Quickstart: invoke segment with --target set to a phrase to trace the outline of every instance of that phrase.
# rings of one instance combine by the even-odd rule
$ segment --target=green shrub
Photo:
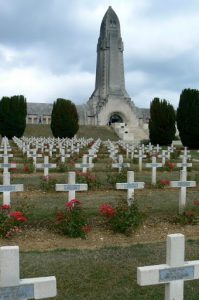
[[[183,146],[186,146],[193,149],[199,149],[199,91],[195,89],[184,89],[181,94],[180,97],[179,105],[177,110],[177,114],[176,118],[177,122],[177,126],[179,131],[179,135],[181,139]]]
[[[161,100],[158,98],[153,98],[155,99],[151,102],[150,109],[149,131],[149,134],[150,140],[153,145],[170,145],[174,139],[176,130],[175,125],[175,112],[173,107],[170,103],[165,100]]]
[[[40,186],[43,191],[47,192],[51,191],[55,191],[55,186],[57,182],[57,180],[53,177],[49,175],[47,176],[43,176],[41,179],[41,181]]]
[[[11,206],[6,204],[0,207],[0,237],[5,237],[7,238],[12,236],[17,233],[21,232],[21,227],[27,222],[27,218],[24,216],[23,212],[19,211],[11,211]]]
[[[76,238],[78,237],[85,238],[88,233],[89,231],[90,233],[91,228],[88,224],[86,216],[82,208],[81,202],[80,201],[76,199],[72,199],[72,200],[66,203],[66,207],[65,211],[57,212],[56,217],[55,226],[59,233],[66,235],[70,237]]]
[[[130,206],[129,207],[126,200],[121,200],[115,208],[111,206],[112,205],[106,203],[101,205],[99,209],[100,213],[104,218],[105,220],[105,224],[109,226],[109,228],[115,232],[120,233],[126,234],[127,235],[131,233],[133,229],[137,228],[142,222],[143,220],[143,216],[139,211],[136,202],[135,202]]]
[[[60,99],[58,99],[54,102],[53,106],[51,118],[51,129],[54,137],[67,138],[65,137],[71,138],[76,134],[79,128],[78,121],[78,115],[76,107],[70,100]]]
[[[4,97],[1,99],[0,104],[0,134],[9,138],[10,139],[14,137],[14,136],[18,137],[22,136],[25,130],[26,126],[27,106],[25,97],[21,95],[20,96]]]

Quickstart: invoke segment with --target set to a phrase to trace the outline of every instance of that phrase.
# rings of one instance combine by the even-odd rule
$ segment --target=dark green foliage
[[[23,134],[26,126],[27,106],[25,97],[21,95],[17,96],[7,97],[2,98],[0,102],[0,133],[2,136],[6,136],[10,139],[15,136],[20,138]]]
[[[170,103],[165,100],[161,100],[158,98],[154,98],[154,99],[151,103],[150,107],[150,111],[149,132],[149,136],[152,144],[155,145],[157,144],[162,145],[170,145],[175,136],[175,130],[176,132],[175,123],[175,112],[173,107]]]
[[[76,134],[79,128],[78,121],[78,116],[75,104],[74,104],[69,100],[61,99],[57,99],[55,103],[54,101],[53,108],[51,118],[51,129],[54,136],[54,137],[67,138],[65,137],[71,138]]]
[[[180,97],[179,105],[177,111],[177,125],[179,132],[180,137],[183,145],[193,149],[198,149],[199,147],[199,91],[194,89],[184,89],[181,94]]]

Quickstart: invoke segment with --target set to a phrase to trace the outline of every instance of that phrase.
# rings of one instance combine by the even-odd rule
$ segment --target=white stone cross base
[[[150,266],[142,267],[137,267],[137,281],[139,285],[143,286],[161,284],[165,284],[165,300],[184,300],[184,281],[190,280],[199,279],[199,260],[195,261],[184,261],[185,246],[184,235],[180,234],[172,234],[167,236],[167,243],[166,264]]]
[[[56,279],[54,276],[37,278],[24,279],[20,279],[19,274],[20,274],[19,269],[19,246],[5,246],[0,248],[0,299],[2,300],[11,299],[15,300],[38,299],[42,299],[51,297],[55,297],[57,293],[56,284]]]

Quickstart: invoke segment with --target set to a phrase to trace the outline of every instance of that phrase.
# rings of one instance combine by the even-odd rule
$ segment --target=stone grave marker
[[[182,163],[178,163],[177,162],[176,167],[182,168],[182,171],[183,169],[186,173],[187,172],[187,168],[190,167],[192,167],[192,163],[188,163],[187,160],[187,158],[185,157],[182,158]]]
[[[184,212],[186,204],[186,189],[190,187],[196,187],[196,182],[194,181],[187,181],[187,175],[186,171],[182,170],[180,172],[180,181],[170,181],[170,187],[179,188],[180,188],[179,203],[179,213],[182,214]]]
[[[3,185],[0,185],[0,192],[3,193],[3,205],[6,204],[10,205],[10,193],[13,192],[20,192],[24,190],[23,188],[23,184],[10,184],[10,173],[8,172],[4,172],[3,175]]]
[[[167,239],[166,264],[156,265],[152,266],[138,267],[137,270],[137,281],[139,285],[144,286],[150,285],[165,284],[165,300],[184,300],[184,281],[190,280],[199,279],[199,260],[191,261],[185,261],[185,244],[184,235],[180,234],[171,234],[167,236]]]
[[[88,168],[91,170],[94,166],[94,164],[92,163],[88,163],[87,160],[88,156],[87,155],[83,155],[82,162],[82,163],[75,164],[75,168],[79,168],[82,169],[83,174],[84,173],[86,173]]]
[[[160,154],[159,153],[158,158],[162,158],[162,166],[164,166],[166,162],[166,159],[169,159],[169,155],[165,152],[168,152],[166,150],[162,150],[162,154]]]
[[[5,246],[0,248],[0,299],[3,300],[17,300],[38,299],[42,299],[51,297],[55,297],[57,293],[56,283],[56,279],[54,276],[35,278],[24,279],[20,279],[19,260],[19,246]]]
[[[80,184],[76,183],[76,173],[74,172],[69,172],[68,175],[68,184],[56,184],[56,191],[63,191],[68,192],[68,202],[73,199],[75,199],[76,190],[77,191],[87,191],[88,189],[88,185],[86,184]]]
[[[37,162],[37,158],[39,157],[42,157],[42,154],[38,154],[36,153],[36,149],[32,150],[33,153],[31,153],[27,154],[28,157],[33,159],[33,164],[36,169]]]
[[[44,156],[44,163],[40,164],[36,164],[36,168],[40,169],[44,169],[44,176],[48,176],[49,174],[49,169],[56,168],[56,164],[49,163],[49,158],[48,156]]]
[[[127,174],[127,183],[116,183],[116,189],[128,190],[127,191],[127,201],[129,206],[131,206],[134,200],[134,190],[137,189],[143,189],[145,184],[144,182],[135,182],[134,179],[134,172],[132,171],[128,171]]]
[[[124,163],[123,161],[123,157],[122,155],[118,155],[118,163],[114,163],[112,164],[112,168],[118,168],[118,170],[120,173],[123,168],[128,168],[130,167],[130,163]]]
[[[152,157],[152,163],[147,163],[146,166],[148,168],[152,168],[152,182],[151,182],[154,186],[156,183],[156,170],[158,167],[162,167],[162,163],[157,163],[156,161],[156,157]]]
[[[143,158],[147,158],[146,157],[145,153],[144,155],[141,149],[139,150],[139,154],[134,155],[134,157],[139,159],[139,171],[142,171],[142,162]]]
[[[0,168],[3,169],[3,173],[7,173],[8,171],[8,169],[12,168],[16,168],[16,164],[14,163],[0,163]]]

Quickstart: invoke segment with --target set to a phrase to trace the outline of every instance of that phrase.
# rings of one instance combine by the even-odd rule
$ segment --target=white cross
[[[157,163],[156,161],[156,157],[152,157],[152,163],[148,163],[147,162],[146,167],[151,168],[152,168],[152,184],[155,185],[156,183],[156,170],[158,167],[162,167],[162,163]]]
[[[3,175],[3,185],[0,185],[0,192],[4,193],[3,194],[3,204],[7,204],[10,205],[10,193],[13,192],[20,192],[24,190],[23,188],[23,184],[14,184],[16,185],[10,184],[10,173],[8,172],[4,172]]]
[[[3,162],[4,164],[8,164],[8,158],[13,157],[13,154],[9,154],[5,153],[7,154],[3,153],[5,154],[0,154],[0,158],[1,156],[3,158]]]
[[[191,158],[191,155],[187,153],[191,152],[188,150],[187,151],[187,147],[185,147],[182,155],[180,155],[180,158],[184,158],[189,159]]]
[[[76,191],[87,191],[88,189],[88,185],[86,184],[77,184],[76,181],[76,173],[74,172],[69,172],[68,175],[68,184],[56,184],[56,191],[68,191],[68,201],[75,199],[75,195]]]
[[[158,158],[162,158],[162,166],[164,166],[166,161],[166,157],[168,160],[169,156],[166,152],[166,150],[162,150],[162,154],[158,155]]]
[[[91,169],[95,166],[94,165],[93,163],[87,163],[87,155],[83,155],[82,161],[83,162],[79,164],[75,164],[75,168],[79,168],[82,169],[82,172],[85,173],[87,172],[87,168]]]
[[[171,234],[167,236],[167,239],[166,264],[142,267],[137,267],[137,281],[139,285],[143,286],[161,284],[165,284],[165,300],[184,300],[184,281],[198,279],[199,277],[199,261],[184,261],[185,251],[185,244],[184,235],[180,234]]]
[[[146,155],[143,154],[141,149],[140,148],[139,153],[138,155],[134,155],[135,158],[139,158],[139,171],[142,171],[142,159],[147,157],[146,156]]]
[[[65,163],[65,158],[69,158],[70,156],[70,154],[69,153],[65,153],[65,148],[60,148],[60,155],[57,156],[61,157],[61,163]]]
[[[128,171],[127,174],[127,183],[116,183],[116,189],[122,189],[127,190],[127,201],[129,206],[131,206],[134,200],[134,190],[137,189],[143,189],[145,183],[143,182],[134,182],[134,172],[132,171]]]
[[[187,163],[187,158],[185,157],[182,158],[182,163],[177,163],[176,166],[182,168],[182,170],[186,171],[187,173],[187,167],[192,167],[192,163]]]
[[[5,246],[0,248],[0,299],[3,300],[15,300],[38,299],[42,299],[51,297],[55,297],[57,293],[56,288],[56,279],[54,276],[35,278],[24,279],[20,279],[19,262],[19,246]]]
[[[0,168],[2,168],[4,173],[8,172],[8,169],[11,168],[16,168],[16,164],[14,163],[0,163]]]
[[[44,163],[42,164],[36,164],[36,168],[43,169],[44,169],[44,176],[48,176],[49,172],[49,169],[56,168],[56,164],[53,164],[49,163],[49,158],[50,157],[46,156],[44,158]]]
[[[161,147],[159,145],[158,143],[156,147],[154,147],[154,151],[155,149],[158,154],[159,152],[161,149]]]
[[[112,168],[118,168],[118,171],[121,172],[122,168],[129,168],[130,166],[130,164],[128,163],[123,163],[123,157],[124,156],[120,155],[118,157],[118,163],[114,163],[112,164]]]
[[[182,170],[180,172],[180,181],[171,181],[170,183],[170,187],[175,187],[180,188],[179,205],[179,212],[181,215],[184,211],[186,203],[186,189],[189,187],[196,187],[196,182],[194,181],[187,181],[187,175],[186,171]]]
[[[36,149],[34,149],[32,154],[28,154],[27,156],[32,158],[33,160],[33,164],[36,169],[37,160],[37,157],[42,157],[42,154],[38,154],[36,153]]]

